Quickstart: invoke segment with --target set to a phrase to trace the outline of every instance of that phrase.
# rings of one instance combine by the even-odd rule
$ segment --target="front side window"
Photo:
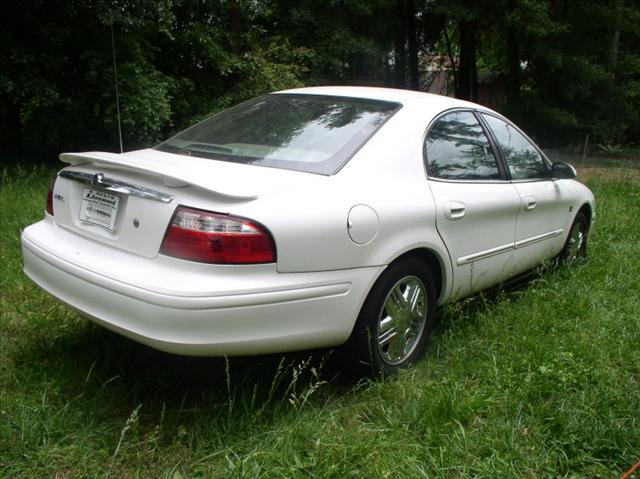
[[[491,180],[500,178],[497,162],[488,139],[474,114],[468,111],[454,111],[443,116],[434,123],[427,136],[426,143],[427,171],[430,177],[448,179],[471,180]]]
[[[398,103],[374,100],[304,94],[270,94],[245,102],[211,117],[184,131],[154,148],[162,151],[203,158],[308,172],[329,175],[338,170],[400,107]]]
[[[539,151],[518,131],[514,127],[503,121],[491,115],[483,114],[483,117],[486,121],[494,135],[503,154],[507,163],[512,179],[519,180],[548,178],[550,173],[549,168]]]

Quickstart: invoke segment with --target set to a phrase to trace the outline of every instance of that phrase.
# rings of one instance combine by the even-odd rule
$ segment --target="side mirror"
[[[567,163],[561,162],[553,163],[551,172],[552,178],[557,179],[571,179],[576,178],[577,174],[576,169],[571,165]]]

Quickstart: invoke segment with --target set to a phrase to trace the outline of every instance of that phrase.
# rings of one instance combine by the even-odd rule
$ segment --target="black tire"
[[[358,317],[351,336],[346,346],[346,358],[352,372],[359,376],[389,376],[416,362],[425,352],[427,341],[435,325],[438,312],[435,283],[429,268],[420,258],[411,256],[392,263],[380,276],[369,293]],[[409,303],[409,299],[401,300],[397,294],[414,296],[413,306]],[[396,319],[387,311],[387,306],[390,310],[395,309]],[[392,334],[396,328],[406,332]],[[392,321],[390,329],[380,330],[388,325]],[[395,308],[399,303],[405,305],[399,309]],[[388,343],[382,344],[389,337]],[[424,303],[424,309],[421,301],[421,297]]]
[[[589,229],[589,225],[588,220],[584,212],[580,210],[575,218],[564,246],[559,256],[561,263],[566,264],[572,264],[580,262],[586,258],[587,250],[587,244]]]

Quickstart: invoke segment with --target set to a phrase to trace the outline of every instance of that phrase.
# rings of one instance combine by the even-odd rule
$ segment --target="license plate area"
[[[83,188],[79,219],[84,222],[99,226],[106,229],[111,232],[114,231],[120,203],[120,197],[101,190],[89,188]]]

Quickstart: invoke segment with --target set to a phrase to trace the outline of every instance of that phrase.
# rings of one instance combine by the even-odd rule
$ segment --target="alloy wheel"
[[[390,365],[398,365],[407,359],[412,353],[419,341],[426,323],[428,308],[428,303],[425,286],[417,276],[404,276],[389,290],[378,317],[376,331],[378,351],[383,361]]]
[[[583,256],[583,247],[585,243],[585,234],[584,225],[578,220],[573,226],[570,232],[567,247],[567,259],[570,261],[575,261]]]

